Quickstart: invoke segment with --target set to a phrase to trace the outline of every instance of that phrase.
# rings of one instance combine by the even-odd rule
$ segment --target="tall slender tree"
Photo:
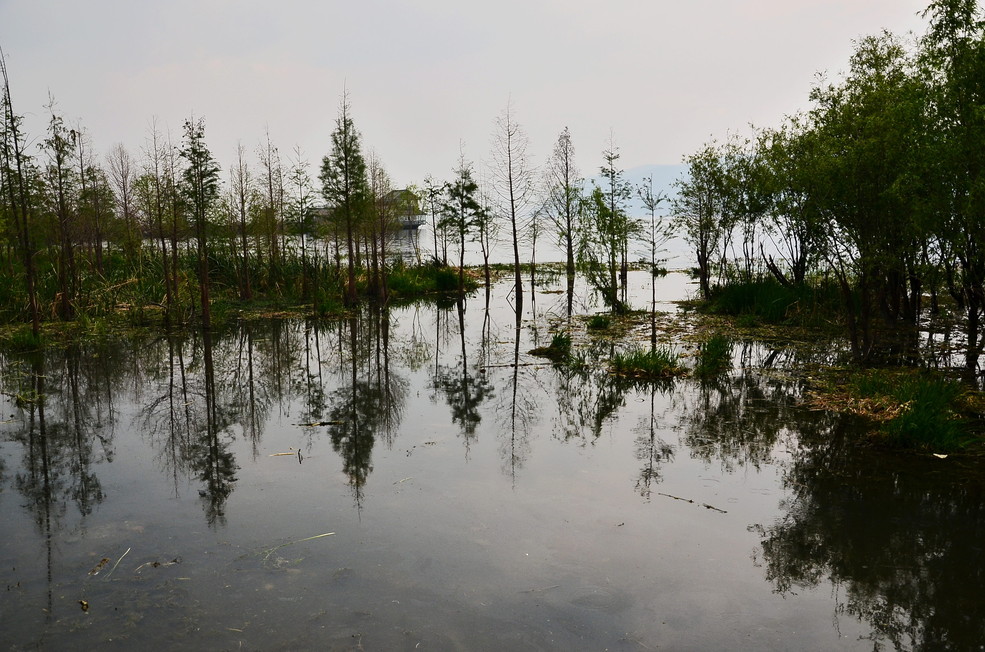
[[[183,173],[184,190],[191,209],[196,234],[201,311],[203,328],[208,331],[211,326],[209,263],[209,249],[207,237],[207,222],[210,211],[219,194],[219,166],[208,149],[205,140],[205,119],[192,117],[184,122],[184,142],[180,153],[186,164]]]
[[[509,222],[511,232],[514,263],[514,279],[517,302],[517,311],[521,310],[522,296],[521,267],[519,249],[520,236],[527,211],[533,195],[533,170],[526,152],[528,141],[526,134],[513,115],[512,106],[508,103],[502,114],[497,118],[493,139],[492,155],[493,159],[492,173],[494,190],[498,196],[500,210]]]
[[[367,212],[370,196],[367,168],[361,149],[361,138],[353,123],[348,96],[344,95],[340,105],[339,114],[336,120],[336,127],[331,136],[332,144],[331,152],[323,158],[320,177],[322,184],[322,193],[337,223],[341,225],[346,239],[347,271],[345,301],[348,306],[355,305],[357,298],[356,273],[357,238]]]
[[[0,180],[9,213],[13,218],[15,234],[24,270],[33,335],[37,338],[40,334],[40,315],[37,293],[34,254],[33,221],[36,208],[36,202],[30,190],[30,159],[24,151],[24,137],[21,130],[22,118],[14,112],[11,96],[9,77],[4,53],[0,48],[0,72],[3,84],[0,106],[2,117],[0,124]]]

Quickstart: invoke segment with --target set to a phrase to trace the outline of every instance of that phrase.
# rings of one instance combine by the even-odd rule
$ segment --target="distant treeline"
[[[929,20],[926,35],[904,39],[889,33],[859,39],[846,73],[838,81],[818,80],[810,95],[811,109],[787,118],[779,128],[758,130],[751,138],[732,137],[708,144],[686,159],[690,175],[679,183],[675,205],[676,221],[695,251],[702,296],[712,298],[717,287],[758,282],[765,277],[791,289],[824,279],[839,288],[845,321],[856,358],[868,358],[886,326],[917,324],[922,315],[939,313],[944,298],[966,324],[969,366],[974,368],[982,348],[981,320],[985,306],[985,17],[975,0],[935,0],[923,14]]]

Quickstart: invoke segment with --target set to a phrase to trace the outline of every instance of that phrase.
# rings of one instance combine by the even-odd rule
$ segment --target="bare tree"
[[[582,182],[574,160],[575,152],[567,126],[558,137],[544,174],[545,192],[544,212],[552,224],[559,243],[564,248],[566,257],[566,268],[569,284],[573,283],[576,267],[576,252],[582,204]]]
[[[235,216],[239,233],[241,253],[240,296],[242,300],[251,300],[252,292],[249,267],[249,252],[247,228],[247,219],[253,194],[255,190],[255,182],[248,164],[245,160],[243,147],[240,142],[237,146],[237,157],[236,162],[230,170],[230,196],[233,212]]]
[[[131,263],[136,259],[140,244],[140,233],[136,222],[135,197],[136,167],[128,151],[122,143],[117,143],[106,156],[110,180],[114,189],[117,206],[117,214],[122,219],[124,231],[122,240],[125,254]]]
[[[492,149],[493,164],[492,169],[493,188],[498,198],[500,210],[510,222],[514,259],[514,276],[517,301],[517,310],[521,312],[522,300],[522,289],[519,247],[520,234],[524,217],[533,195],[533,173],[526,151],[528,140],[524,131],[514,118],[511,105],[509,102],[504,111],[496,120]]]

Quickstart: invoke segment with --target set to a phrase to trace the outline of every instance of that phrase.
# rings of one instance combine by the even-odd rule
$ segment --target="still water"
[[[569,317],[562,283],[541,285],[516,327],[508,282],[460,303],[374,309],[340,321],[258,320],[231,323],[211,334],[109,336],[32,355],[3,352],[0,438],[0,645],[1,649],[524,650],[779,649],[980,649],[985,637],[985,504],[980,477],[954,461],[864,451],[850,443],[856,422],[802,407],[803,382],[785,370],[806,352],[757,342],[736,342],[734,370],[712,381],[681,379],[654,387],[615,383],[603,362],[620,343],[585,332],[583,320]],[[572,329],[580,364],[557,366],[527,353],[561,327]],[[690,287],[682,275],[659,279],[660,308],[669,312]],[[646,276],[632,276],[638,307],[649,294]],[[576,313],[593,311],[583,295],[573,302]],[[666,342],[687,354],[686,344],[670,333]],[[832,347],[820,342],[816,356],[830,355]]]

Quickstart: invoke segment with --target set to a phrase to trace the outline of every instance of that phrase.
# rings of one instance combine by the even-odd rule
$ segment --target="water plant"
[[[967,419],[962,415],[966,389],[958,382],[920,373],[874,370],[856,376],[849,383],[849,391],[859,402],[863,414],[881,423],[878,429],[893,444],[909,448],[924,448],[936,451],[954,451],[965,447],[973,438],[969,431]]]
[[[608,315],[600,314],[595,314],[587,322],[586,327],[590,330],[603,330],[608,329],[611,325],[611,319]]]
[[[698,378],[710,378],[718,375],[732,368],[732,341],[723,335],[715,333],[700,345],[694,372]]]
[[[668,348],[660,347],[650,350],[636,349],[624,352],[617,353],[611,357],[611,370],[618,376],[630,378],[637,380],[656,380],[670,378],[681,374],[683,370],[679,363],[677,355]]]
[[[571,339],[569,334],[562,331],[552,333],[552,339],[550,345],[546,347],[540,347],[530,350],[529,354],[544,357],[556,362],[567,360],[571,353]]]

